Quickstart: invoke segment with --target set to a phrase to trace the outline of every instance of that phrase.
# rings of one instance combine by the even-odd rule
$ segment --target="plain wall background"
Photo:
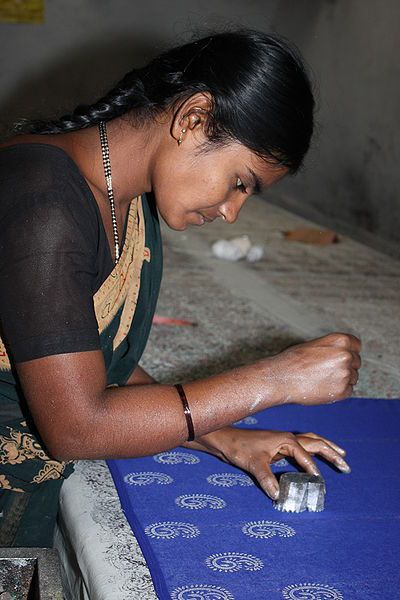
[[[333,0],[329,1],[297,0],[280,0],[272,18],[276,28],[298,44],[311,66],[319,85],[319,128],[313,149],[307,159],[307,169],[293,181],[286,181],[281,185],[283,203],[311,216],[314,209],[327,216],[342,229],[351,231],[355,226],[392,242],[391,252],[400,256],[399,246],[395,242],[400,242],[400,133],[399,123],[400,109],[400,3],[396,0]],[[363,235],[361,239],[370,240],[369,235]]]
[[[319,90],[318,131],[304,171],[294,178],[286,180],[269,193],[269,198],[307,216],[315,216],[325,223],[368,239],[368,233],[374,235],[373,241],[386,240],[386,248],[395,253],[400,236],[399,160],[400,52],[398,28],[400,21],[400,3],[396,0],[241,0],[148,0],[144,3],[131,0],[46,0],[45,23],[41,25],[0,24],[0,121],[6,126],[19,117],[56,115],[72,108],[78,103],[93,100],[133,66],[141,64],[167,46],[188,40],[193,29],[218,28],[236,24],[281,33],[296,42],[313,71]]]

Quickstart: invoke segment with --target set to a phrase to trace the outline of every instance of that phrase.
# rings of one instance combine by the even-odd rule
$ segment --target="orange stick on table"
[[[187,326],[197,326],[197,323],[188,320],[176,318],[169,317],[158,315],[154,315],[153,320],[153,324],[160,325],[164,325]]]

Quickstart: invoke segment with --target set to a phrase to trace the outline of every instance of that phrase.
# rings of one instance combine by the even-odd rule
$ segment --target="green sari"
[[[125,227],[122,252],[118,263],[93,297],[101,348],[104,356],[108,384],[124,385],[139,362],[148,338],[160,288],[162,269],[162,247],[157,212],[152,195],[144,195],[134,199],[131,203]],[[3,516],[0,520],[0,545],[13,545],[18,537],[18,532],[10,533],[10,526],[4,527],[7,515],[18,514],[21,520],[32,502],[32,497],[42,498],[41,505],[46,505],[49,514],[49,503],[43,500],[47,489],[53,499],[50,512],[56,514],[54,507],[63,480],[73,472],[73,464],[54,460],[48,453],[32,420],[4,344],[0,338],[0,514],[3,507]],[[30,539],[24,534],[25,545],[35,545],[35,534]],[[32,517],[29,521],[35,520],[36,509],[32,509]],[[51,532],[54,525],[54,517],[51,524]],[[43,538],[38,530],[39,538]]]

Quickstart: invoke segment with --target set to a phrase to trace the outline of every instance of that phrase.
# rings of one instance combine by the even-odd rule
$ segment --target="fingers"
[[[279,495],[279,485],[277,480],[271,469],[270,463],[278,456],[292,457],[304,471],[312,475],[320,476],[321,473],[316,463],[313,459],[310,453],[319,455],[335,465],[338,469],[344,473],[350,473],[351,469],[344,459],[346,451],[335,443],[312,432],[295,435],[289,432],[272,432],[270,433],[280,434],[282,441],[278,441],[273,449],[253,455],[251,462],[247,466],[241,465],[255,477],[262,488],[271,499],[276,500]]]
[[[351,369],[349,383],[353,386],[357,384],[359,377],[358,371],[354,369]]]
[[[347,334],[348,338],[350,342],[350,348],[353,352],[360,353],[362,348],[362,344],[361,340],[357,337],[353,335],[349,334]]]
[[[330,440],[322,436],[316,434],[312,432],[307,432],[309,433],[300,434],[301,437],[309,437],[314,439],[321,440],[330,446],[337,452],[341,455],[344,456],[346,455],[346,450]]]
[[[296,436],[299,444],[304,445],[307,451],[321,456],[333,464],[341,471],[347,474],[351,472],[351,469],[347,462],[343,459],[343,451],[340,453],[334,449],[329,441],[317,436],[307,434],[305,435],[300,435]],[[338,448],[340,447],[334,445]]]
[[[310,454],[296,441],[298,440],[293,440],[293,442],[282,445],[279,450],[280,453],[290,457],[294,458],[299,465],[301,467],[308,473],[315,475],[320,476],[321,474],[315,462],[312,458]]]
[[[361,340],[351,334],[341,333],[332,333],[325,337],[329,338],[330,344],[339,347],[349,350],[356,353],[361,353]]]
[[[262,488],[272,500],[276,500],[279,495],[279,486],[278,482],[271,469],[268,463],[267,464],[263,455],[263,460],[259,459],[256,460],[252,463],[250,471],[255,477]]]
[[[329,345],[338,348],[337,355],[337,359],[346,371],[347,386],[345,390],[339,395],[337,399],[342,399],[351,395],[353,391],[352,387],[357,384],[359,376],[358,371],[362,365],[360,356],[361,346],[361,341],[351,334],[337,333],[333,333],[313,341],[310,343],[317,343],[317,345],[325,346]]]
[[[360,369],[362,363],[361,358],[359,354],[355,352],[351,352],[352,356],[352,360],[351,364],[352,368],[356,369]]]
[[[345,399],[351,397],[353,393],[353,386],[349,384],[346,388],[340,399]]]
[[[330,345],[342,348],[356,353],[360,353],[362,347],[361,340],[355,336],[351,334],[344,333],[338,332],[334,332],[311,341],[309,342],[314,344],[317,343],[322,346]]]
[[[321,442],[320,448],[317,450],[316,454],[320,455],[335,465],[342,472],[347,474],[351,472],[351,469],[347,462],[336,452],[329,446]]]

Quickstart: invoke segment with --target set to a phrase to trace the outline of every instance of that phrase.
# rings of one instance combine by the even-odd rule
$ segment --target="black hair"
[[[239,30],[214,34],[168,50],[152,60],[147,66],[129,71],[114,88],[92,105],[80,105],[72,113],[54,121],[34,121],[17,125],[16,131],[40,134],[64,133],[88,127],[129,113],[139,123],[152,118],[172,107],[176,107],[197,92],[208,92],[212,97],[212,106],[207,125],[208,142],[222,144],[237,141],[265,159],[284,165],[293,173],[298,170],[309,147],[313,129],[314,100],[309,77],[297,48],[281,37],[253,30]]]

